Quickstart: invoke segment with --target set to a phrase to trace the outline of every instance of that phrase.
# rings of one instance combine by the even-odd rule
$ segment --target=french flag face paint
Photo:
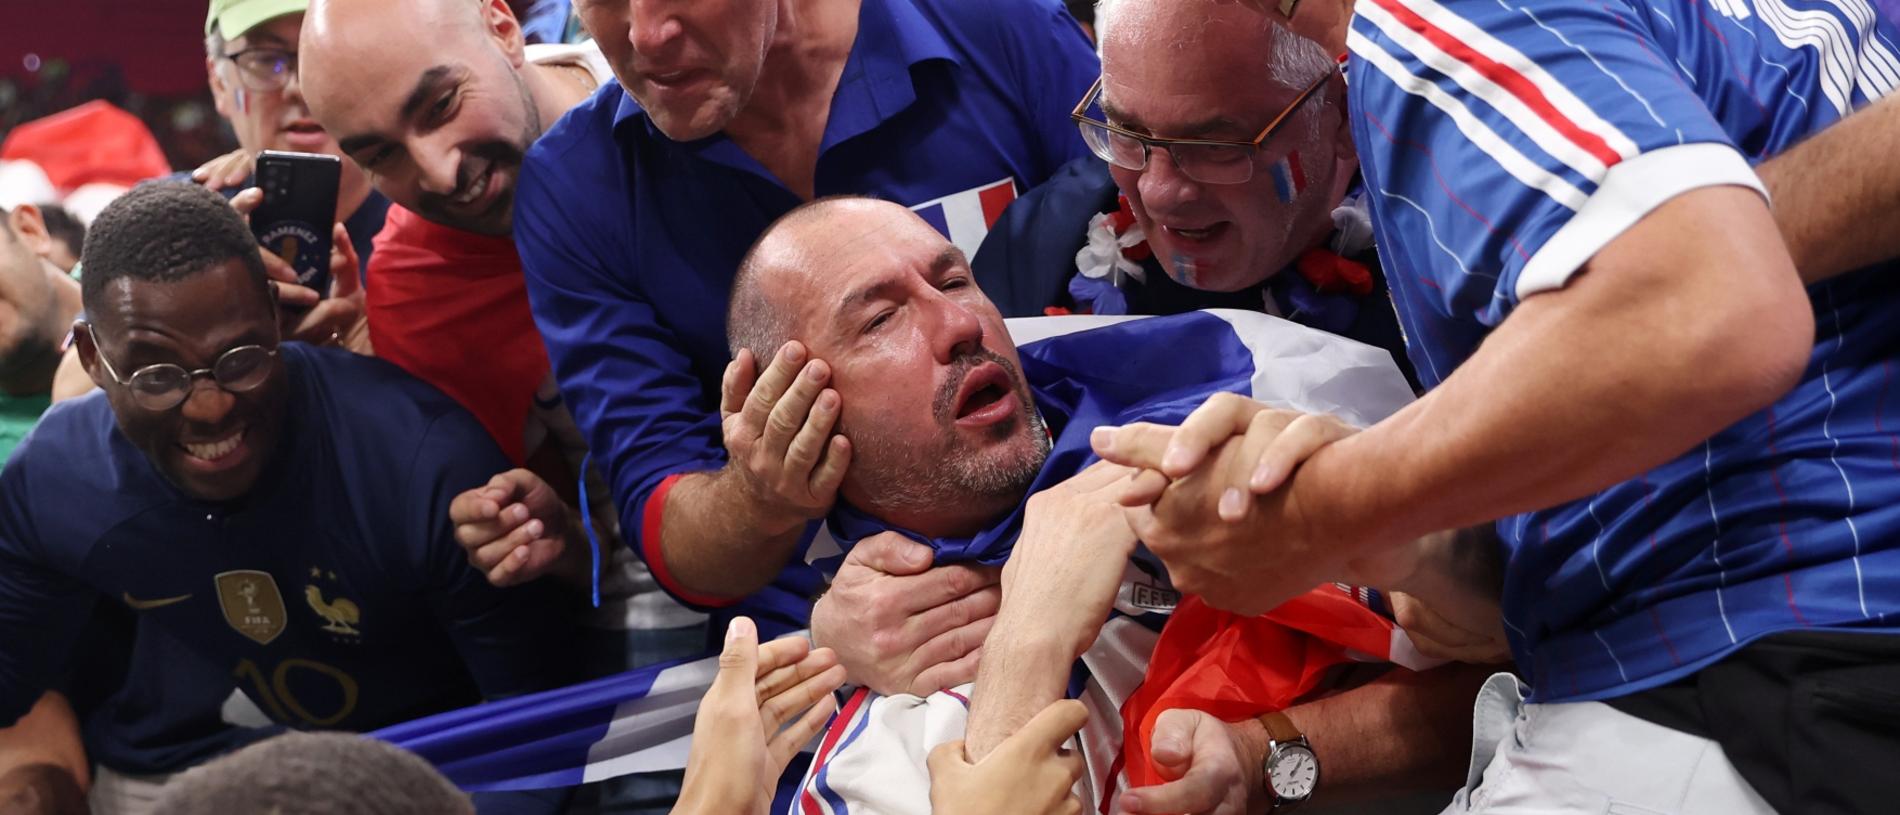
[[[249,97],[246,89],[240,85],[234,89],[234,99],[237,109],[240,114],[246,114],[250,113]]]
[[[1270,169],[1277,195],[1282,203],[1291,203],[1305,190],[1307,183],[1299,159],[1298,151],[1290,151],[1287,155],[1274,163]]]

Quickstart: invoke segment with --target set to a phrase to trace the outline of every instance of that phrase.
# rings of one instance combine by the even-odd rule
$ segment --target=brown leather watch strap
[[[1287,743],[1300,740],[1304,735],[1295,724],[1282,712],[1274,711],[1259,716],[1258,720],[1263,724],[1270,739],[1277,743]]]

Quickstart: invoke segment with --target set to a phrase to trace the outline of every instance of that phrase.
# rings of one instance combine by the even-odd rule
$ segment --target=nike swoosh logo
[[[188,594],[152,600],[140,600],[135,598],[127,592],[122,595],[123,601],[134,610],[147,610],[159,608],[175,604],[189,599],[194,595]]]

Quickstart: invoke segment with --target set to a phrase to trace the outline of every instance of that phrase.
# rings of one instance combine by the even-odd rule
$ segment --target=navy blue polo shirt
[[[770,222],[802,201],[722,133],[684,144],[663,136],[629,95],[613,82],[567,114],[529,150],[518,186],[514,227],[533,309],[566,400],[609,482],[629,543],[648,561],[661,584],[683,600],[704,606],[728,603],[683,591],[658,557],[656,492],[680,474],[719,469],[725,461],[717,407],[721,374],[729,360],[723,323],[731,279],[745,251]],[[1067,115],[1100,72],[1089,40],[1056,0],[862,0],[858,35],[833,99],[815,175],[816,194],[870,194],[910,206],[971,253],[1005,204],[1087,150]],[[742,605],[770,629],[804,625],[818,578],[809,568],[797,563],[773,587]]]
[[[217,711],[235,688],[277,724],[297,728],[369,730],[478,701],[551,687],[572,678],[573,649],[563,647],[571,614],[550,585],[497,590],[467,563],[446,514],[454,496],[510,466],[482,427],[453,401],[380,360],[291,343],[280,348],[290,382],[280,445],[249,495],[235,502],[207,503],[179,493],[119,431],[103,391],[52,407],[0,473],[0,724],[11,724],[72,664],[74,642],[94,600],[128,606],[138,617],[127,680],[86,727],[92,759],[125,772],[169,772],[201,761],[237,742]]]

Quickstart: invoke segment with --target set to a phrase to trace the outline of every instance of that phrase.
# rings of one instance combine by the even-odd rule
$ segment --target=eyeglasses
[[[112,366],[102,348],[98,348],[95,336],[94,342],[98,358],[114,381],[130,390],[135,403],[146,410],[167,411],[183,403],[192,393],[196,378],[207,375],[223,390],[233,393],[247,392],[261,386],[272,371],[271,363],[278,353],[276,348],[267,349],[259,345],[246,345],[229,349],[217,358],[211,367],[192,370],[176,364],[164,363],[144,366],[134,371],[130,377],[121,377]]]
[[[1277,115],[1250,141],[1154,138],[1087,116],[1085,111],[1099,102],[1104,81],[1099,77],[1072,112],[1071,117],[1077,124],[1085,142],[1098,157],[1117,167],[1135,171],[1144,170],[1148,164],[1153,147],[1166,149],[1176,166],[1191,179],[1206,184],[1240,184],[1252,179],[1255,167],[1254,159],[1262,144],[1291,119],[1292,115],[1325,84],[1332,74],[1324,73],[1296,97],[1291,104]]]
[[[223,54],[222,58],[230,60],[237,66],[239,79],[246,88],[255,92],[268,92],[280,90],[286,86],[290,77],[298,71],[298,52],[268,47],[258,47],[243,50],[233,54]]]

